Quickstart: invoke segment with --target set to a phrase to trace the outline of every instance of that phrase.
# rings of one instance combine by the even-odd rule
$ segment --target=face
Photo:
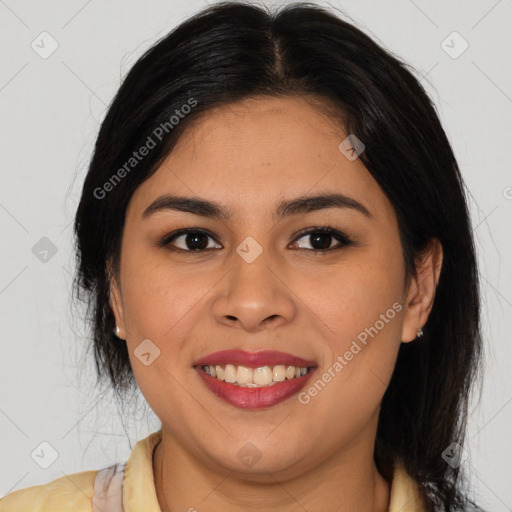
[[[392,205],[360,160],[338,149],[346,137],[339,125],[304,99],[287,98],[254,98],[210,111],[184,133],[178,144],[154,175],[137,189],[128,206],[121,250],[119,281],[112,281],[111,296],[120,336],[126,340],[135,377],[145,398],[162,422],[163,433],[206,466],[244,472],[249,479],[268,471],[292,477],[337,456],[372,456],[380,402],[390,380],[400,343],[413,340],[428,316],[438,267],[426,264],[421,283],[414,281],[404,290],[405,271],[396,217]],[[203,206],[170,200],[179,196],[215,204]],[[295,377],[293,366],[307,368],[307,375]],[[319,196],[331,196],[325,200],[295,201]],[[215,368],[216,377],[209,375],[203,364]],[[246,381],[259,383],[256,387],[240,386]]]

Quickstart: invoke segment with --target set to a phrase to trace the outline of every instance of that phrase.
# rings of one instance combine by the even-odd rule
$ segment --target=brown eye
[[[297,241],[303,239],[307,242],[302,242],[299,246],[300,249],[304,249],[316,251],[327,251],[342,248],[340,247],[349,245],[353,242],[344,234],[331,228],[313,228],[302,234],[295,240]],[[336,244],[333,246],[333,242]],[[307,247],[308,243],[310,247]]]
[[[214,248],[223,248],[219,245],[211,245],[210,240],[214,240],[212,236],[206,232],[201,230],[183,229],[166,236],[161,243],[162,246],[172,246],[178,250],[189,252],[200,252]]]

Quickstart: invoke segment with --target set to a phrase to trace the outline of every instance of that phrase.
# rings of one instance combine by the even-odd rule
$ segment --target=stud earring
[[[418,338],[422,337],[424,333],[423,332],[422,328],[418,328],[417,332],[417,336]]]
[[[119,337],[120,333],[120,328],[116,325],[115,329],[114,330],[115,335],[118,337]]]

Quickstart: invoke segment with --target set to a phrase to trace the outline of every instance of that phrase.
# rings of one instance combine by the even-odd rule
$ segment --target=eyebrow
[[[273,215],[274,219],[278,221],[291,215],[304,214],[329,208],[335,208],[350,209],[359,212],[370,219],[374,218],[367,208],[362,204],[354,199],[339,193],[329,193],[311,196],[303,196],[280,202]],[[159,211],[172,210],[190,213],[209,218],[224,220],[229,220],[232,215],[231,211],[228,207],[218,203],[200,198],[172,195],[167,194],[156,198],[144,211],[141,217],[146,218]]]

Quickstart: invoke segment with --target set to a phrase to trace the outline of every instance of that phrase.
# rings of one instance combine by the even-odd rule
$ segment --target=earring
[[[115,335],[118,337],[119,337],[120,333],[120,328],[116,325],[115,329],[114,330]]]
[[[418,328],[417,332],[417,336],[418,338],[422,337],[424,333],[423,332],[422,328]]]

